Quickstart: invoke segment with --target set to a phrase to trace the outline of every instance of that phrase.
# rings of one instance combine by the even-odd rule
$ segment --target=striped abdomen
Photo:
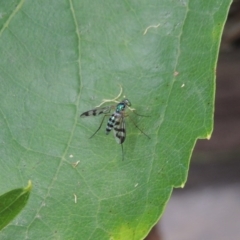
[[[119,119],[121,116],[121,114],[115,112],[115,113],[112,114],[107,123],[106,132],[106,134],[109,134],[112,129],[115,125],[115,124],[119,124]]]

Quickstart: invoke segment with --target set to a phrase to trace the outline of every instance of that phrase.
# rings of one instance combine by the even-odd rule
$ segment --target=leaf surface
[[[0,3],[0,81],[1,85],[0,98],[0,149],[1,153],[0,192],[2,193],[31,179],[35,187],[30,201],[24,212],[0,233],[0,239],[142,239],[159,219],[171,194],[173,187],[183,186],[186,180],[191,153],[198,138],[209,138],[212,132],[215,86],[215,72],[220,39],[231,0],[187,1],[152,0],[148,1],[72,1],[51,1],[9,0]],[[126,119],[127,136],[124,145],[124,161],[122,161],[121,146],[116,143],[112,135],[105,136],[106,119],[101,129],[94,138],[89,139],[101,122],[101,117],[79,118],[80,114],[100,104],[103,99],[113,99],[118,95],[121,86],[123,90],[122,99],[125,95],[139,114],[150,117],[135,116],[130,110]],[[150,140],[135,127],[131,120],[135,122],[140,129],[150,136]]]

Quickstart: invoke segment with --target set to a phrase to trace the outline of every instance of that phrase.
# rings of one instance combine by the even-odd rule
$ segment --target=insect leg
[[[132,112],[138,116],[143,117],[148,117],[150,116],[142,115],[141,115],[137,113],[133,110]]]
[[[103,117],[101,122],[98,128],[93,134],[90,138],[91,139],[101,128],[104,120],[106,116],[110,116],[106,114],[107,115],[103,115],[105,116]]]
[[[123,148],[123,144],[121,142],[122,154],[122,162],[124,159],[124,153]]]
[[[150,139],[150,137],[140,129],[130,116],[128,116],[129,118],[133,123],[136,128],[148,138]]]

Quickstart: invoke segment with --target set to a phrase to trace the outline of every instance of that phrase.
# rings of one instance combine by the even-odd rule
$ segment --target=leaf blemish
[[[147,33],[148,29],[153,28],[158,28],[161,24],[160,23],[156,25],[151,25],[146,28],[143,34],[144,35]]]

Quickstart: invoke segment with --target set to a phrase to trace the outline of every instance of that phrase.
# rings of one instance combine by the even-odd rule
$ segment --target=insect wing
[[[80,115],[80,117],[96,116],[100,115],[101,114],[105,114],[109,113],[112,107],[113,106],[107,106],[109,107],[96,108],[85,112]]]
[[[121,144],[125,141],[126,135],[125,121],[123,116],[118,117],[120,118],[116,118],[116,119],[113,130],[116,142],[119,144]]]

